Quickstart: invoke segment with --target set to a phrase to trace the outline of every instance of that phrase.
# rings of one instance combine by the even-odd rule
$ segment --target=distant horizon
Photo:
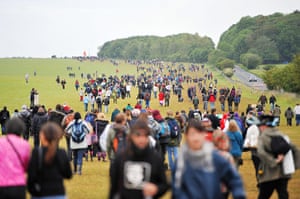
[[[131,0],[125,1],[117,0],[113,1],[95,0],[88,0],[83,2],[78,0],[58,0],[46,1],[30,0],[26,1],[10,0],[10,1],[0,1],[0,58],[21,57],[48,58],[54,55],[61,57],[81,56],[85,50],[88,56],[97,56],[98,48],[106,42],[118,39],[140,36],[155,36],[162,37],[184,33],[194,34],[197,33],[202,37],[206,36],[212,39],[216,47],[219,41],[220,36],[234,24],[238,23],[241,18],[248,16],[253,17],[259,15],[270,15],[276,13],[289,14],[299,9],[300,5],[298,0],[266,0],[262,1],[258,0],[247,1],[235,0],[220,1],[216,0],[207,1],[189,0],[155,0],[149,1]]]

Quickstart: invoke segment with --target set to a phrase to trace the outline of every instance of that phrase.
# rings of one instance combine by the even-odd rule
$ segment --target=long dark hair
[[[79,112],[75,112],[74,116],[75,124],[78,124],[78,120],[81,119],[81,114]]]
[[[47,163],[51,163],[53,160],[55,156],[58,145],[59,139],[63,136],[63,132],[59,125],[53,122],[48,122],[42,126],[41,131],[49,144],[48,149],[45,155],[45,162]]]

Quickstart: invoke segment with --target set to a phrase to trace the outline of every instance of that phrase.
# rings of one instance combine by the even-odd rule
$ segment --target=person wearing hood
[[[35,114],[34,115],[32,119],[32,125],[31,123],[32,129],[32,133],[34,137],[34,147],[38,147],[40,144],[40,138],[39,133],[42,125],[46,123],[48,119],[48,116],[44,108],[43,107],[39,107],[37,113]]]
[[[218,199],[223,198],[221,187],[222,182],[228,189],[234,199],[245,199],[246,197],[241,178],[236,170],[228,160],[227,160],[214,148],[213,143],[206,141],[205,134],[206,134],[205,127],[198,121],[194,119],[190,120],[185,133],[185,142],[182,146],[178,156],[175,172],[172,173],[172,199],[204,198],[207,199]]]
[[[25,126],[25,130],[23,136],[23,137],[25,140],[29,140],[29,130],[31,126],[31,114],[29,110],[28,110],[26,105],[24,105],[21,107],[21,111],[18,114],[18,118],[19,118],[24,122]]]
[[[111,185],[109,193],[109,199],[117,198],[128,199],[134,198],[136,199],[151,198],[155,199],[160,197],[168,190],[168,186],[165,173],[163,167],[163,163],[159,154],[149,145],[150,141],[149,140],[150,130],[146,121],[139,118],[131,128],[128,137],[128,143],[124,151],[116,156],[115,160],[112,165],[110,180],[111,180]]]

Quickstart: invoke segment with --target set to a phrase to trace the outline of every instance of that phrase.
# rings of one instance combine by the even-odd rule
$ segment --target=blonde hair
[[[229,121],[228,131],[233,132],[240,132],[239,126],[238,126],[236,121],[232,119]]]

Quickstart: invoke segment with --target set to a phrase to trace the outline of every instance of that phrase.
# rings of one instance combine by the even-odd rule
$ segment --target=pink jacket
[[[0,187],[19,186],[26,185],[26,174],[29,161],[30,157],[30,146],[28,142],[17,136],[12,134],[8,134],[10,135],[0,137],[0,142]],[[21,161],[20,161],[18,156],[11,145],[8,141],[6,137],[8,137],[20,155]]]

